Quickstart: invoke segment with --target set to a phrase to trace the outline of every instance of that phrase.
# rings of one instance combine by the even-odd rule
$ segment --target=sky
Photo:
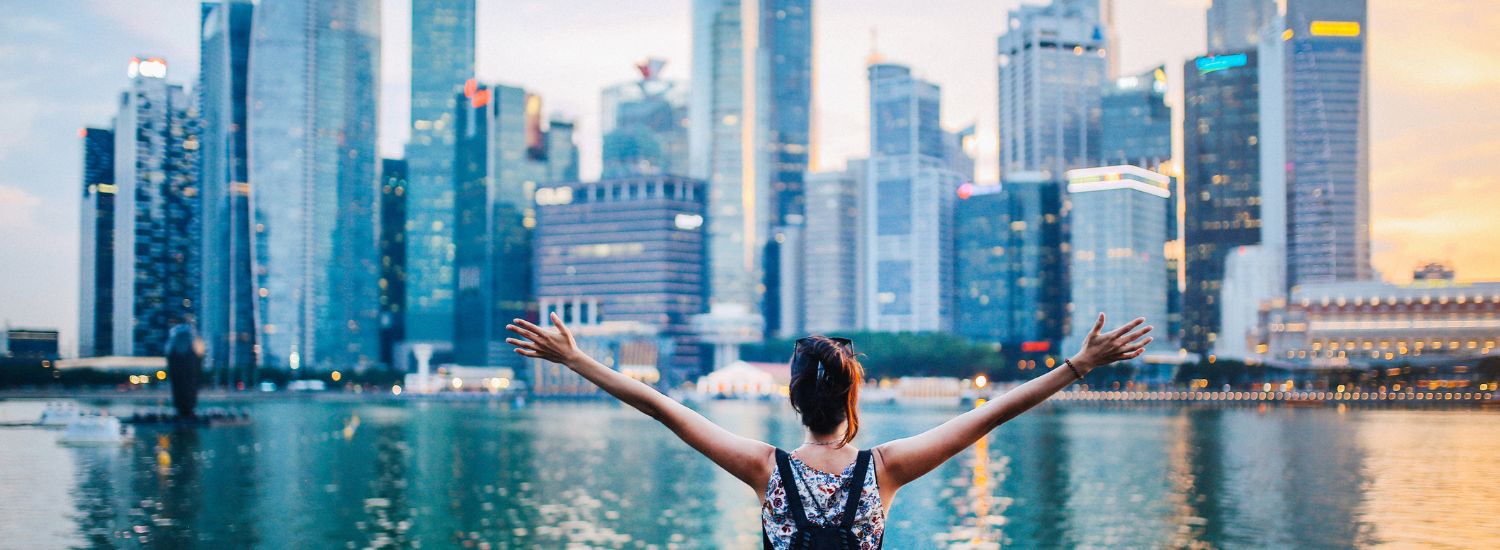
[[[61,329],[64,352],[76,346],[82,151],[79,127],[108,126],[126,82],[126,64],[133,54],[166,57],[171,81],[194,85],[198,62],[198,3],[191,0],[56,0],[44,2],[0,0],[0,173],[0,324]],[[1461,280],[1500,280],[1500,254],[1488,237],[1500,233],[1500,169],[1500,56],[1492,37],[1500,32],[1500,2],[1453,0],[1371,0],[1368,25],[1372,226],[1375,266],[1388,281],[1406,282],[1418,261],[1452,261]],[[1008,12],[1023,0],[813,0],[818,169],[838,169],[847,158],[864,156],[867,145],[865,60],[874,48],[889,61],[904,63],[943,88],[943,123],[953,129],[976,123],[981,139],[979,181],[994,180],[997,137],[995,44]],[[603,87],[636,78],[632,63],[651,56],[668,59],[665,78],[689,78],[691,0],[624,2],[605,0],[478,0],[477,77],[484,81],[520,85],[542,95],[546,109],[578,120],[583,176],[594,177],[599,172],[598,95]],[[1204,49],[1204,13],[1210,0],[1116,0],[1119,67],[1125,75],[1165,63],[1173,84],[1168,102],[1180,107],[1182,65]],[[379,149],[383,156],[400,157],[409,132],[410,0],[383,0]]]

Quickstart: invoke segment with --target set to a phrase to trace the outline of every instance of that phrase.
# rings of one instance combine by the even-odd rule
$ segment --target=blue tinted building
[[[956,329],[962,335],[978,342],[998,344],[1009,358],[1062,356],[1059,347],[1065,331],[1069,288],[1067,230],[1063,212],[1062,184],[1039,173],[1013,173],[997,187],[960,187],[955,212]]]
[[[1055,0],[1044,6],[1023,6],[1009,13],[1007,31],[998,40],[999,88],[1000,167],[1002,175],[1014,171],[1049,171],[1052,177],[1060,178],[1064,170],[1092,166],[1099,157],[1100,91],[1105,84],[1109,68],[1107,47],[1109,30],[1104,23],[1099,0]]]
[[[687,86],[685,82],[659,78],[659,73],[665,62],[659,59],[637,65],[643,74],[641,80],[622,83],[605,89],[602,95],[601,130],[603,136],[602,173],[604,178],[612,178],[639,175],[686,174],[689,168]]]
[[[1161,275],[1167,263],[1163,253],[1168,237],[1165,223],[1171,180],[1166,176],[1131,164],[1068,171],[1069,216],[1076,220],[1069,232],[1069,288],[1073,307],[1066,349],[1079,349],[1100,312],[1117,322],[1143,316],[1154,324],[1167,317],[1168,295],[1167,280]]]
[[[306,366],[322,370],[367,366],[378,360],[378,281],[376,121],[380,46],[378,1],[360,0],[336,3],[305,0],[265,0],[257,5],[252,35],[250,93],[250,181],[257,182],[251,201],[253,274],[256,283],[259,362],[261,367],[295,369]]]
[[[1183,295],[1183,346],[1194,353],[1205,353],[1212,348],[1220,326],[1219,296],[1223,282],[1226,256],[1237,247],[1260,243],[1261,211],[1259,85],[1257,73],[1257,54],[1254,50],[1190,59],[1184,68],[1184,189],[1185,289]]]
[[[254,375],[256,339],[254,304],[255,285],[252,279],[249,160],[247,100],[251,34],[254,6],[249,0],[203,3],[197,112],[201,118],[200,141],[201,218],[203,272],[198,325],[206,346],[205,366],[219,383],[248,382]]]
[[[952,259],[953,199],[965,176],[953,170],[945,132],[940,125],[940,89],[936,84],[914,77],[906,66],[880,62],[868,68],[870,88],[870,153],[864,190],[866,204],[864,238],[867,253],[862,268],[867,329],[881,331],[938,331],[951,327],[953,278]]]
[[[418,341],[450,341],[453,333],[454,215],[455,96],[463,90],[465,81],[474,75],[475,39],[475,0],[412,0],[411,87],[411,135],[406,151],[409,173],[407,246],[408,276],[405,314],[406,338]]]
[[[82,200],[80,236],[80,274],[79,357],[109,356],[113,354],[113,309],[115,217],[116,187],[114,175],[114,133],[111,129],[85,128],[81,133],[83,148]]]
[[[380,274],[380,362],[389,366],[394,364],[394,352],[396,345],[404,339],[404,308],[406,304],[406,241],[407,205],[406,192],[408,181],[406,161],[398,159],[382,159],[380,179],[379,234]]]

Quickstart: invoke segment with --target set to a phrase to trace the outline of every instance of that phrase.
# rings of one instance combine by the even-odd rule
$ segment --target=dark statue
[[[180,420],[196,420],[195,412],[202,373],[204,353],[204,344],[190,324],[185,321],[173,326],[170,330],[166,345],[166,357],[173,404]]]

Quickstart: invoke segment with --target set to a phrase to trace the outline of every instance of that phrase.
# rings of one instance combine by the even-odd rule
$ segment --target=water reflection
[[[566,546],[719,548],[756,547],[759,531],[755,495],[648,418],[611,403],[545,403],[519,409],[500,404],[405,403],[377,404],[268,401],[253,404],[254,425],[206,430],[141,430],[131,444],[116,448],[69,448],[56,445],[57,433],[31,428],[0,428],[0,530],[18,547],[231,547],[482,548]],[[1500,473],[1500,442],[1488,434],[1494,412],[1225,408],[1093,408],[1045,406],[1003,427],[981,443],[900,492],[889,520],[887,547],[1227,547],[1482,546],[1500,526],[1500,498],[1491,483]],[[778,403],[710,403],[704,413],[736,432],[792,447],[800,441],[801,428],[788,408]],[[870,408],[864,414],[863,446],[919,432],[948,418],[957,410]],[[0,421],[34,414],[29,402],[0,402]]]

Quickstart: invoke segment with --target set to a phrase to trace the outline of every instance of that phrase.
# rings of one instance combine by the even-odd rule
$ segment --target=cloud
[[[8,234],[17,233],[36,226],[35,215],[38,207],[42,202],[41,198],[18,187],[0,185],[0,231],[4,231]]]

